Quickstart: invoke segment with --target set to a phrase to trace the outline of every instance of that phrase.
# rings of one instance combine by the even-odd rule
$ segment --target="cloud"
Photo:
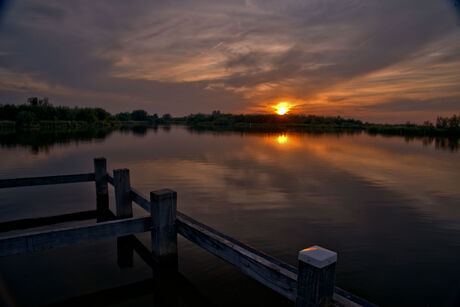
[[[363,107],[363,109],[371,110],[376,111],[397,112],[418,111],[443,112],[446,111],[452,112],[454,110],[458,110],[459,102],[458,97],[451,97],[449,98],[436,99],[416,100],[395,100],[390,102],[371,105]]]
[[[49,1],[42,5],[29,1],[11,4],[0,28],[0,68],[12,74],[22,74],[46,85],[53,101],[53,87],[67,88],[70,94],[60,94],[59,101],[76,101],[80,97],[90,104],[97,104],[113,111],[141,105],[152,112],[165,112],[179,114],[216,109],[235,112],[257,110],[282,98],[296,101],[305,111],[336,112],[359,116],[359,107],[382,104],[395,107],[408,101],[426,101],[428,91],[430,100],[460,97],[460,86],[455,80],[460,80],[460,29],[456,24],[456,12],[451,2],[425,0],[414,2],[409,0],[365,1],[360,0],[260,1],[139,1],[135,3],[100,1]],[[20,97],[12,90],[1,90],[0,97]],[[440,106],[439,111],[460,107],[454,103]],[[18,85],[24,95],[27,84]],[[379,108],[366,108],[379,112]]]

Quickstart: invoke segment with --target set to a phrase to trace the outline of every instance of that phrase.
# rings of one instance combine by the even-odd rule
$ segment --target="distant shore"
[[[426,127],[413,124],[396,125],[384,124],[338,125],[328,124],[310,124],[288,123],[239,123],[224,125],[212,123],[214,122],[194,123],[188,123],[184,121],[176,120],[160,124],[161,125],[176,125],[185,126],[195,130],[231,131],[262,132],[281,132],[285,131],[302,132],[316,132],[363,131],[369,134],[375,134],[409,136],[433,136],[460,137],[460,129],[438,128],[432,126]],[[28,125],[19,125],[14,121],[0,121],[0,131],[10,131],[19,130],[23,131],[38,130],[73,130],[104,129],[115,129],[127,127],[154,127],[159,125],[149,121],[98,121],[90,123],[83,121],[64,121],[60,120],[52,121],[38,121]]]
[[[456,137],[460,137],[460,129],[456,129],[429,127],[419,126],[414,124],[404,125],[376,124],[348,125],[336,125],[314,124],[293,124],[289,123],[281,124],[272,123],[268,124],[258,123],[238,123],[230,125],[215,125],[211,123],[198,123],[194,124],[180,123],[183,125],[197,130],[238,131],[275,132],[287,131],[310,132],[316,132],[363,131],[369,134],[375,134],[409,136],[435,136]]]
[[[215,111],[209,114],[199,113],[181,117],[174,117],[169,114],[158,115],[149,113],[144,110],[118,113],[114,115],[101,108],[73,108],[51,105],[47,98],[30,97],[27,104],[18,105],[6,104],[0,104],[0,130],[19,130],[23,131],[32,130],[77,130],[100,129],[111,129],[140,126],[147,127],[154,127],[160,125],[183,125],[196,130],[241,131],[273,132],[294,131],[328,132],[349,131],[364,131],[370,134],[376,134],[410,136],[423,136],[460,138],[460,115],[453,115],[449,117],[438,117],[435,123],[425,121],[422,125],[408,122],[404,124],[378,124],[337,116],[320,116],[304,114],[232,114]]]

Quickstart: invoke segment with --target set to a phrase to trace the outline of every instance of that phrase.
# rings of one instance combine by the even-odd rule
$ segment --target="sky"
[[[271,0],[221,1],[217,0],[119,1],[56,0],[42,1],[0,1],[0,103],[24,103],[29,96],[47,96],[54,105],[102,107],[112,113],[141,109],[160,114],[168,113],[177,116],[200,112],[264,113],[274,111],[270,106],[283,100],[295,105],[289,112],[349,117],[376,122],[420,122],[460,112],[460,3],[454,0]]]

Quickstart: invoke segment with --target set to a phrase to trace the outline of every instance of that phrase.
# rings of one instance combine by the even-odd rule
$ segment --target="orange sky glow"
[[[254,0],[224,3],[206,0],[197,4],[179,1],[167,6],[155,1],[132,7],[128,3],[100,4],[96,9],[83,3],[68,4],[53,0],[38,4],[27,0],[23,2],[11,1],[2,14],[0,29],[0,103],[24,103],[29,96],[47,96],[54,105],[102,107],[112,113],[142,109],[148,112],[181,116],[193,113],[209,113],[215,110],[231,113],[307,114],[348,117],[375,122],[397,122],[435,120],[437,115],[447,116],[460,112],[460,13],[447,1],[419,0],[415,6],[411,0],[391,1],[338,1],[326,6],[322,0],[274,2]],[[108,11],[102,20],[99,11]],[[284,102],[286,106],[274,107]]]

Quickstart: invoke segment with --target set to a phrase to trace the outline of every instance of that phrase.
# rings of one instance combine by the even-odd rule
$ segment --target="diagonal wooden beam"
[[[71,183],[85,182],[94,181],[95,177],[94,173],[85,173],[83,174],[66,175],[52,176],[36,177],[26,178],[4,179],[0,179],[0,188],[8,188],[29,186],[42,185],[60,184]]]
[[[134,218],[124,219],[88,225],[71,227],[39,232],[35,232],[5,237],[0,237],[0,256],[5,256],[29,252],[41,251],[52,248],[87,242],[91,242],[112,237],[124,236],[142,232],[150,231],[152,226],[151,217]]]

